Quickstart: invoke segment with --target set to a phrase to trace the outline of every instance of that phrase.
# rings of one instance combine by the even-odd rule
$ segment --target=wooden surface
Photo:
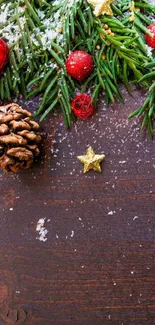
[[[126,94],[123,90],[126,99],[125,106],[117,102],[106,111],[102,97],[98,112],[87,121],[78,121],[70,131],[66,131],[59,115],[52,116],[42,127],[44,153],[40,162],[32,169],[15,176],[5,175],[0,175],[0,297],[0,324],[35,325],[132,325],[155,324],[155,226],[154,222],[155,214],[155,144],[141,131],[137,120],[128,121],[127,117],[129,112],[138,107],[144,99],[144,95],[141,90],[133,90],[133,97]],[[76,156],[84,154],[88,145],[91,145],[96,153],[104,153],[106,157],[102,165],[103,173],[88,172],[85,176],[82,171],[83,165],[77,160]],[[45,218],[45,226],[48,231],[45,242],[38,240],[37,223],[41,218]],[[29,101],[26,106],[31,109],[36,105]]]

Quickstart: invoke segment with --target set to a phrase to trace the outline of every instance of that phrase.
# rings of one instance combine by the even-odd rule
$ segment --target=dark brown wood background
[[[67,324],[76,325],[132,325],[155,324],[155,173],[155,142],[150,140],[147,135],[140,131],[139,120],[128,121],[127,117],[129,112],[140,106],[144,99],[144,92],[134,89],[131,97],[122,88],[125,98],[125,105],[116,102],[106,112],[104,102],[102,97],[97,113],[87,121],[79,121],[68,131],[64,128],[61,116],[57,113],[41,125],[42,131],[44,153],[39,163],[32,169],[13,176],[1,174],[0,179],[0,313],[0,325],[10,324],[35,325],[63,325]],[[106,157],[102,165],[103,173],[88,172],[85,176],[82,171],[83,166],[77,159],[78,155],[84,154],[88,145],[91,145],[96,153],[104,153]],[[40,218],[45,218],[45,226],[48,231],[46,243],[39,241],[36,229],[37,223]],[[23,106],[34,110],[38,100],[26,102]]]

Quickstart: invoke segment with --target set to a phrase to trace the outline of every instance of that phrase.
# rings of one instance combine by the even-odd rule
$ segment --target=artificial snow
[[[38,235],[40,236],[35,238],[38,239],[40,241],[45,242],[47,241],[47,237],[46,236],[48,232],[48,231],[44,226],[46,218],[42,218],[37,222],[36,231],[40,234]]]
[[[54,15],[49,15],[49,17],[45,19],[45,12],[38,8],[37,14],[39,19],[40,19],[41,25],[33,30],[29,29],[30,34],[32,43],[39,48],[40,44],[38,42],[37,36],[40,36],[40,39],[45,50],[51,48],[51,41],[57,39],[57,44],[63,45],[63,34],[61,33],[63,22],[65,18],[65,11],[62,15],[62,8],[57,9]],[[20,27],[18,25],[16,19],[16,13],[15,8],[12,8],[11,2],[1,5],[0,10],[0,37],[3,37],[7,42],[9,46],[16,43],[20,42],[21,36],[21,30],[23,31],[25,27],[26,23],[26,19],[25,14],[26,7],[21,3],[18,7],[18,12]],[[71,9],[73,5],[75,0],[69,0],[66,5],[66,11]],[[62,4],[62,0],[57,0],[52,3],[53,7]]]
[[[155,0],[149,0],[149,2],[151,5],[155,5]]]
[[[147,53],[148,57],[152,57],[153,52],[153,48],[149,46],[146,44]]]

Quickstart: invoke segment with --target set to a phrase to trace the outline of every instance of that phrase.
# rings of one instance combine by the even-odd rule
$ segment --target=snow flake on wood
[[[48,231],[44,226],[46,218],[43,218],[39,219],[37,223],[36,230],[38,232],[39,236],[35,238],[38,239],[40,241],[45,242],[47,241],[47,237],[46,237],[48,233]]]

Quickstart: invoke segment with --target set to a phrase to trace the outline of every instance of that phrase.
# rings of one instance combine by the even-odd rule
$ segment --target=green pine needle
[[[113,17],[102,15],[96,18],[93,13],[93,9],[86,0],[11,0],[0,0],[0,18],[0,37],[4,39],[9,45],[10,51],[10,58],[9,63],[0,79],[0,100],[10,100],[12,96],[21,93],[27,98],[41,93],[42,99],[41,104],[35,115],[40,115],[41,121],[53,110],[60,104],[66,127],[70,127],[73,114],[71,110],[71,101],[75,94],[76,88],[81,92],[90,90],[96,106],[100,91],[104,90],[106,103],[114,102],[117,97],[121,102],[123,99],[118,86],[122,82],[126,87],[130,93],[131,91],[130,83],[134,83],[139,84],[148,89],[148,97],[143,106],[131,114],[129,118],[138,115],[143,115],[142,127],[147,125],[151,135],[153,134],[153,123],[155,116],[155,54],[153,50],[151,55],[146,45],[144,34],[148,33],[147,26],[153,22],[155,11],[155,6],[151,5],[148,0],[143,0],[139,2],[128,0],[117,0],[111,7],[113,11]],[[76,49],[84,50],[92,55],[94,60],[94,71],[90,77],[82,84],[71,78],[67,73],[65,67],[65,61],[69,52]]]

